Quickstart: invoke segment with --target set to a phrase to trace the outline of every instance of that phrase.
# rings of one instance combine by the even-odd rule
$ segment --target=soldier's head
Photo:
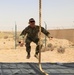
[[[29,21],[29,23],[31,27],[35,27],[35,20],[32,18],[30,18]]]

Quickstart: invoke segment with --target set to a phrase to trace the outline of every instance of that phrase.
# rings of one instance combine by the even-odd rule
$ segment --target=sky
[[[6,31],[14,30],[15,26],[15,22],[16,22],[17,28],[17,30],[23,30],[27,25],[28,27],[28,21],[30,18],[34,18],[36,22],[37,25],[39,25],[39,0],[0,0],[0,31],[1,31],[5,30],[4,31],[8,30]],[[46,22],[47,28],[48,29],[60,29],[64,28],[62,29],[69,28],[74,28],[74,0],[42,0],[42,26],[45,27],[45,23],[43,22]]]

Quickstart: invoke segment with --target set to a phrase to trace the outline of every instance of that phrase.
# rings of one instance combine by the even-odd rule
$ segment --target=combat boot
[[[35,53],[34,58],[35,56],[38,60],[39,58],[39,57],[38,53]]]
[[[30,57],[30,53],[28,53],[26,58],[29,59]]]

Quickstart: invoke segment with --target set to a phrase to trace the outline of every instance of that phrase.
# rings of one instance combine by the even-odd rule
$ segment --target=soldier
[[[35,55],[34,56],[38,58],[39,48],[39,43],[38,45],[39,39],[38,35],[39,31],[39,26],[35,25],[35,21],[32,17],[30,20],[29,18],[29,25],[24,29],[20,35],[20,37],[24,38],[25,35],[26,37],[25,43],[27,54],[27,59],[31,58],[30,57],[31,48],[30,43],[33,42],[37,45],[36,48]],[[42,27],[41,28],[41,32],[45,34],[48,38],[52,38],[50,36],[50,33]],[[20,41],[21,44],[24,42]],[[26,35],[27,33],[27,37]]]

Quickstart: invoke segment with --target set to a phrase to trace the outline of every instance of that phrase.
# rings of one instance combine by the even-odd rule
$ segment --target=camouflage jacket
[[[34,38],[38,38],[39,28],[40,27],[36,25],[33,29],[32,27],[28,26],[24,29],[20,35],[21,37],[22,35],[22,39],[27,33],[27,37],[34,39]],[[42,27],[41,28],[41,32],[45,34],[47,36],[48,36],[49,39],[50,37],[50,35],[48,34],[50,34],[47,30]]]

